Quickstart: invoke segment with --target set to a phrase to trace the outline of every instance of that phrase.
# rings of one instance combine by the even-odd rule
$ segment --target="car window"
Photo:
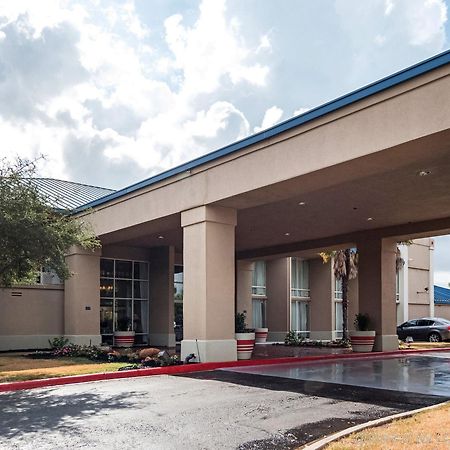
[[[402,325],[402,326],[406,328],[416,326],[417,324],[417,320],[411,320],[407,322]]]
[[[433,325],[434,321],[433,320],[425,319],[421,319],[423,320],[418,320],[417,323],[418,326],[429,326]]]

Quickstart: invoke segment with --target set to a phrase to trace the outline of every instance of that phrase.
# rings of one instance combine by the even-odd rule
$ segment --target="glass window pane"
[[[291,330],[296,331],[309,332],[309,303],[304,301],[293,301],[291,307]]]
[[[266,317],[266,302],[265,300],[257,299],[253,299],[252,302],[253,315],[252,316],[253,322],[253,326],[254,328],[258,328],[265,327],[266,320],[265,315]]]
[[[148,264],[143,262],[134,262],[134,277],[135,279],[148,280]]]
[[[100,303],[100,334],[113,334],[113,300],[108,300],[102,299]]]
[[[115,277],[114,276],[114,260],[105,259],[101,259],[100,262],[100,277],[111,278]]]
[[[115,276],[116,278],[120,278],[131,279],[132,277],[132,262],[130,261],[120,261],[116,260],[115,263],[116,263],[115,270],[116,268]]]
[[[116,298],[132,298],[132,281],[130,280],[116,280],[115,282],[116,290],[115,294]]]
[[[343,313],[342,302],[336,302],[335,305],[335,327],[336,331],[343,331]]]
[[[252,293],[255,295],[266,295],[266,265],[265,261],[256,261],[254,267],[252,285]]]
[[[114,283],[113,279],[100,279],[100,297],[111,297],[112,299],[114,292]]]
[[[134,281],[134,298],[137,299],[148,299],[148,282],[146,281]]]
[[[115,331],[130,331],[133,325],[132,316],[132,301],[128,300],[116,300],[115,311]]]
[[[136,333],[146,333],[148,330],[148,323],[149,319],[148,310],[148,301],[134,301],[134,305],[133,328]]]

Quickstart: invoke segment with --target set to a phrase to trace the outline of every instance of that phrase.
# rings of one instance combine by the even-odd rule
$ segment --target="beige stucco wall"
[[[0,351],[5,350],[40,348],[48,348],[48,339],[64,334],[64,292],[63,285],[37,286],[19,286],[12,288],[0,288]],[[22,294],[14,297],[12,293]]]
[[[448,320],[450,320],[450,305],[435,305],[435,316],[438,317],[444,318]]]
[[[310,335],[311,339],[333,339],[334,323],[334,304],[333,300],[334,294],[334,279],[333,277],[331,263],[324,264],[322,259],[310,259],[309,264],[310,288],[310,328],[311,332]]]
[[[290,258],[281,258],[266,262],[266,293],[267,297],[266,310],[266,323],[269,330],[269,340],[276,341],[284,341],[285,335],[290,329]]]

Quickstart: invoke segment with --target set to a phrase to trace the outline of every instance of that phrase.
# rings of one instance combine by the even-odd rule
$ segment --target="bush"
[[[48,341],[51,349],[59,349],[68,345],[69,342],[70,341],[62,336],[58,337],[56,337],[51,340],[49,339]]]

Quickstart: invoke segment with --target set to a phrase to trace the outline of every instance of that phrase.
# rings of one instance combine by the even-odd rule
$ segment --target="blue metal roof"
[[[339,109],[383,91],[409,80],[450,63],[450,49],[435,56],[393,74],[306,112],[272,127],[188,162],[117,191],[111,194],[83,205],[74,211],[78,212],[100,205],[179,174],[238,151],[306,123],[326,115]]]
[[[89,202],[94,201],[114,192],[114,191],[110,189],[67,181],[49,178],[33,178],[33,182],[40,193],[44,196],[47,203],[52,207],[56,209],[65,211],[74,209]]]
[[[435,304],[449,304],[450,306],[450,289],[439,286],[434,285],[434,300]]]

